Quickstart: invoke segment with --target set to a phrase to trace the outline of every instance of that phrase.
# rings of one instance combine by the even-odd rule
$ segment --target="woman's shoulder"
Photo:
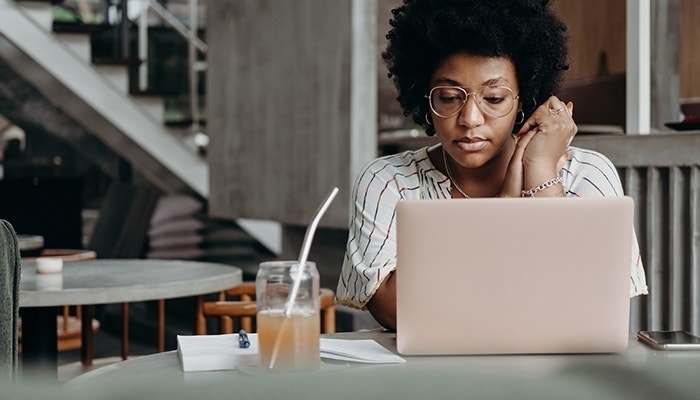
[[[608,157],[598,151],[574,147],[568,149],[569,154],[568,163],[564,168],[564,184],[567,189],[568,195],[585,197],[590,196],[599,196],[622,195],[623,191],[616,166],[612,163]]]
[[[569,160],[573,166],[574,165],[585,167],[585,166],[602,167],[609,167],[614,165],[607,156],[599,152],[594,150],[571,146],[568,148],[569,156]]]
[[[431,147],[426,147],[415,150],[410,150],[377,158],[366,165],[357,176],[354,185],[354,193],[363,196],[367,193],[383,193],[387,190],[402,199],[414,198],[418,199],[427,198],[446,198],[449,194],[449,185],[445,182],[449,179],[441,174],[429,158],[428,152]]]

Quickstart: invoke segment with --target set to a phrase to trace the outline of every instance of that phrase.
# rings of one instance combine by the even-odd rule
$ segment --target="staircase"
[[[126,161],[137,173],[163,192],[164,198],[193,198],[191,202],[205,204],[209,194],[209,172],[207,162],[191,139],[190,131],[165,124],[164,98],[149,94],[132,94],[128,63],[107,64],[100,60],[92,60],[91,35],[54,29],[52,1],[0,0],[0,112],[21,128],[41,130],[66,142],[81,156],[117,181],[122,163]],[[241,267],[247,279],[253,279],[259,261],[274,258],[281,250],[281,229],[276,222],[241,219],[234,221],[223,221],[208,217],[199,207],[193,213],[164,221],[159,225],[152,221],[148,235],[149,249],[146,258],[165,258],[190,259],[233,264]],[[131,334],[134,339],[154,337],[154,303],[134,303],[131,312]],[[186,333],[191,315],[187,299],[176,299],[176,307],[168,306],[168,338],[173,339],[177,333]],[[112,321],[120,320],[121,307],[116,311],[105,305],[100,311],[103,331],[119,331]],[[96,217],[87,218],[83,222],[94,223]],[[92,232],[92,226],[82,229],[87,233]],[[176,207],[179,213],[188,208]],[[190,223],[183,228],[177,223]]]
[[[26,1],[0,0],[0,94],[2,110],[17,124],[42,129],[73,144],[75,149],[109,175],[115,175],[120,160],[125,160],[142,176],[165,193],[188,193],[206,200],[209,194],[209,172],[207,162],[187,140],[188,132],[164,125],[164,103],[161,97],[129,94],[128,65],[95,65],[91,59],[90,37],[86,34],[53,32],[52,3],[47,1]]]
[[[127,63],[107,64],[91,60],[91,39],[88,33],[56,32],[53,28],[52,2],[38,0],[28,1],[0,0],[0,111],[18,125],[47,132],[69,144],[75,151],[108,176],[118,178],[124,159],[139,174],[166,194],[187,194],[206,202],[209,195],[209,171],[207,162],[192,139],[190,130],[165,125],[164,120],[164,98],[149,94],[130,94],[129,67]],[[236,224],[273,253],[281,252],[281,228],[277,222],[245,219],[236,219]]]

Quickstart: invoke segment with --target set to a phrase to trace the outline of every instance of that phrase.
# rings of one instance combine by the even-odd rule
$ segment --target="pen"
[[[239,339],[238,337],[239,343],[239,348],[249,348],[250,346],[250,342],[247,334],[245,330],[240,330],[239,333]]]

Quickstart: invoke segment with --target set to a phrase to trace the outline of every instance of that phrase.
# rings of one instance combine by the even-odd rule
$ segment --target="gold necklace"
[[[442,150],[444,163],[444,164],[448,177],[455,187],[464,198],[468,199],[472,198],[466,194],[460,187],[452,176],[446,157],[446,153],[443,146]]]

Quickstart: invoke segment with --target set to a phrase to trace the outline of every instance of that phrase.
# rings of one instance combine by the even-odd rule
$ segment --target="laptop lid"
[[[626,197],[588,198],[409,200],[397,203],[397,349],[404,355],[558,353],[619,352],[627,348],[629,337],[629,300],[631,244],[633,229],[633,199]]]

